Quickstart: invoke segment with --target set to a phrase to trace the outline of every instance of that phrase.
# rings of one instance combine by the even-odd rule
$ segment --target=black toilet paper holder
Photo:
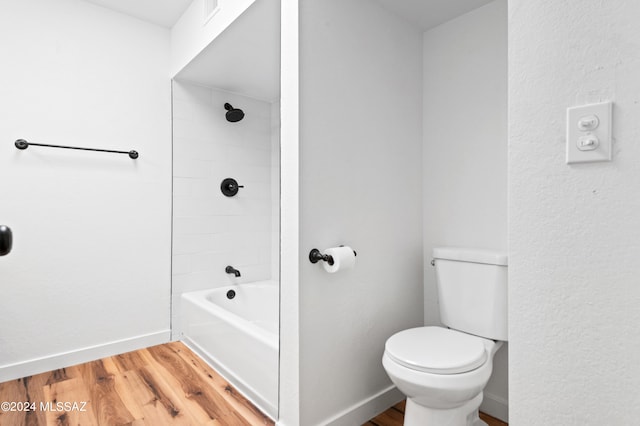
[[[327,254],[323,254],[317,249],[315,248],[311,250],[309,254],[309,258],[310,262],[314,264],[321,260],[324,261],[328,262],[329,266],[334,264],[334,260],[332,256]]]
[[[329,265],[333,265],[334,264],[334,260],[332,256],[327,254],[323,254],[316,248],[315,248],[311,250],[309,254],[309,258],[310,262],[314,264],[322,260],[322,261],[326,261]],[[358,256],[354,249],[354,256]],[[344,248],[344,245],[339,246]]]

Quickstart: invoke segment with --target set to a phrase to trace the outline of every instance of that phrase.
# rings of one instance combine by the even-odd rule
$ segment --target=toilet
[[[407,396],[404,426],[476,426],[487,425],[478,417],[478,409],[482,401],[484,389],[492,373],[493,357],[507,339],[507,253],[490,250],[446,247],[433,249],[433,263],[435,267],[441,320],[443,327],[433,326],[418,327],[398,332],[386,341],[382,363],[388,375],[397,388]]]

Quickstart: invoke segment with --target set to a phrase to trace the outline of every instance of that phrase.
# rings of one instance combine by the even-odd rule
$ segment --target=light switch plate
[[[566,163],[571,164],[589,162],[611,161],[612,157],[612,101],[568,108],[567,115]]]

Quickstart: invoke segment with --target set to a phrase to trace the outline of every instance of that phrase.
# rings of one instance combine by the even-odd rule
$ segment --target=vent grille
[[[207,24],[220,9],[219,2],[219,0],[204,0],[204,24]]]

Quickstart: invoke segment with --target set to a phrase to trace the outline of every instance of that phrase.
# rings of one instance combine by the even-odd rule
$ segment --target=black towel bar
[[[130,158],[135,159],[139,158],[139,153],[134,150],[128,151],[124,151],[101,149],[92,148],[76,147],[59,145],[47,144],[43,144],[28,142],[23,139],[19,139],[14,142],[17,149],[24,150],[31,146],[38,146],[69,149],[92,151],[113,153],[128,154]]]

